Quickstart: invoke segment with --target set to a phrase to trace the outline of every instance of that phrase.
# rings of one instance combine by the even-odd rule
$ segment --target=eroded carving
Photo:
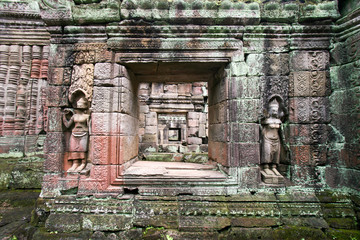
[[[69,96],[72,96],[76,91],[80,90],[85,94],[86,100],[87,98],[90,102],[92,98],[93,87],[94,67],[94,65],[92,64],[85,64],[81,65],[74,65],[73,70],[71,77],[71,86],[69,92]]]
[[[63,118],[63,122],[66,128],[72,128],[68,146],[67,160],[71,162],[70,164],[71,166],[68,170],[68,172],[79,172],[83,170],[86,166],[87,162],[87,156],[89,137],[90,118],[89,107],[89,102],[86,97],[84,91],[79,90],[70,95],[70,101],[73,107],[64,109]]]
[[[273,97],[269,100],[267,109],[265,111],[265,118],[262,122],[262,134],[261,157],[261,170],[262,182],[270,184],[276,184],[283,183],[284,179],[277,169],[280,162],[281,139],[280,138],[279,130],[282,123],[281,119],[284,115],[282,104],[282,99],[279,97]]]

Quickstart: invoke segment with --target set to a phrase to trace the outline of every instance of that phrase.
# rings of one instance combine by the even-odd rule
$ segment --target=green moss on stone
[[[335,229],[329,229],[326,233],[329,239],[344,240],[359,240],[360,238],[360,231],[358,230],[353,230]]]
[[[284,9],[290,11],[294,11],[298,10],[298,5],[296,4],[285,4]]]
[[[229,0],[225,0],[223,1],[222,1],[220,6],[219,8],[221,9],[228,10],[232,8],[232,2]]]
[[[160,10],[165,10],[169,9],[169,5],[167,0],[159,0],[157,3],[157,8]]]
[[[211,10],[216,10],[218,7],[215,1],[208,1],[205,3],[206,9]]]
[[[307,227],[293,226],[285,226],[274,230],[273,235],[274,239],[291,240],[298,239],[315,240],[322,239],[326,239],[326,234],[325,236],[324,232],[319,229],[315,229]]]
[[[268,3],[270,4],[266,4],[264,7],[265,10],[277,10],[279,8],[279,4],[277,3]]]

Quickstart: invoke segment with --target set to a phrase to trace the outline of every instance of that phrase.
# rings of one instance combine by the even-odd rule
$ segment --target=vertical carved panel
[[[325,71],[301,71],[299,72],[293,72],[290,77],[290,92],[291,96],[297,97],[318,96],[325,96],[329,93],[330,86],[328,86],[327,76]]]

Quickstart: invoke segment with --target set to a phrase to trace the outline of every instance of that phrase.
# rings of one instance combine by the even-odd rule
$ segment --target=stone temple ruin
[[[26,233],[29,239],[169,239],[338,239],[359,235],[360,205],[359,119],[360,65],[360,3],[355,0],[247,0],[23,0],[1,0],[0,5],[0,162],[5,166],[15,166],[11,173],[1,170],[1,188],[42,188]]]

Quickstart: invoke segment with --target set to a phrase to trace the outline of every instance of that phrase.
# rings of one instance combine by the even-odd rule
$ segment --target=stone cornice
[[[314,22],[327,20],[334,21],[340,17],[337,7],[337,0],[322,1],[316,4],[303,4],[299,2],[283,3],[272,2],[262,4],[255,1],[249,3],[239,2],[233,2],[228,0],[218,1],[210,1],[200,0],[194,1],[176,0],[172,1],[160,0],[155,1],[147,0],[140,1],[132,0],[125,0],[121,2],[117,0],[90,1],[87,5],[85,0],[75,3],[70,0],[57,1],[51,0],[42,0],[40,5],[41,9],[41,16],[48,25],[57,25],[80,24],[80,25],[117,22],[128,20],[137,20],[141,19],[146,22],[155,23],[159,21],[169,24],[188,24],[211,25],[256,25],[262,22],[293,23]]]

